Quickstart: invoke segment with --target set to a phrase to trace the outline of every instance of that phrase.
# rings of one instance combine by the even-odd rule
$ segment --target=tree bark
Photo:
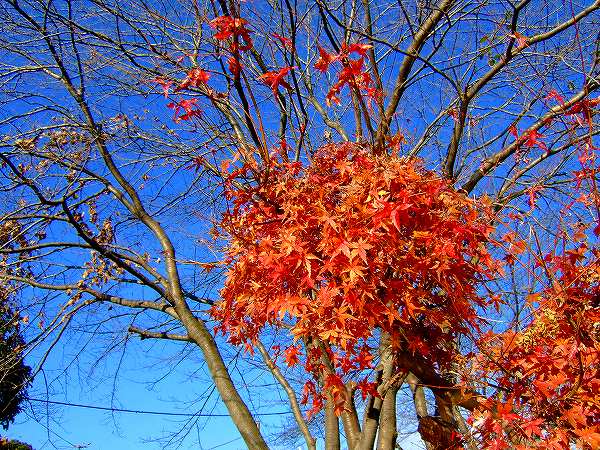
[[[394,383],[387,391],[384,397],[379,423],[379,429],[377,445],[377,450],[394,450],[397,436],[396,398],[397,399],[398,386]]]
[[[385,392],[381,390],[380,397],[371,398],[369,405],[366,409],[363,421],[363,430],[361,434],[358,446],[358,450],[369,450],[373,449],[380,424]],[[392,378],[393,374],[394,364],[389,333],[383,333],[380,339],[379,351],[381,356],[380,365],[380,369],[377,380],[380,389]]]
[[[347,444],[349,450],[355,450],[358,446],[360,435],[360,427],[353,396],[354,394],[353,390],[349,387],[347,387],[347,398],[345,410],[342,416],[342,423],[346,437]]]
[[[327,394],[325,409],[325,450],[340,450],[339,420],[335,412],[335,405],[332,394]]]
[[[407,377],[407,381],[413,394],[413,401],[415,409],[416,414],[419,421],[419,431],[423,437],[422,428],[422,424],[428,416],[427,405],[423,389],[419,384],[418,378],[413,374],[409,373]],[[425,445],[428,450],[433,450],[436,448],[426,439],[424,439]]]

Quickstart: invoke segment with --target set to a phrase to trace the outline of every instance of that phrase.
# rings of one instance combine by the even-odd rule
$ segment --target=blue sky
[[[246,447],[219,400],[211,403],[200,418],[176,417],[140,413],[110,412],[87,408],[48,404],[33,401],[9,429],[5,436],[31,444],[35,450],[50,449],[71,449],[81,445],[93,450],[106,450],[201,449],[244,450]],[[117,389],[113,398],[113,384],[111,379],[98,380],[95,374],[88,378],[82,373],[77,381],[73,380],[67,384],[64,375],[58,378],[52,390],[57,392],[46,397],[51,401],[134,410],[179,413],[192,413],[198,410],[197,394],[201,394],[207,384],[202,382],[194,383],[188,371],[194,372],[193,363],[187,363],[151,386],[149,382],[164,374],[164,370],[157,367],[141,370],[148,362],[143,360],[149,356],[143,352],[122,364]],[[285,411],[284,405],[275,405],[271,408],[259,408],[264,415],[259,419],[273,449],[291,449],[289,442],[278,446],[278,438],[273,434],[290,418],[290,414],[278,415],[278,412]],[[61,362],[50,360],[47,368],[37,379],[29,394],[33,398],[44,399],[44,381],[53,376],[52,366]],[[405,450],[415,450],[424,448],[418,434],[400,434],[399,441]],[[272,384],[267,390],[276,398],[273,392],[279,388]],[[188,433],[184,436],[174,434],[183,429]],[[300,440],[296,449],[304,448]],[[407,429],[415,431],[414,423]],[[172,436],[177,436],[176,440],[168,441]]]
[[[223,444],[220,448],[231,449],[245,448],[220,402],[214,400],[213,395],[203,413],[215,416],[195,418],[103,411],[85,408],[50,405],[46,414],[46,404],[34,401],[8,430],[8,436],[31,444],[37,450],[53,448],[64,449],[80,444],[89,444],[89,449],[137,449],[182,448],[201,448],[208,449]],[[192,413],[199,410],[200,406],[196,399],[207,387],[203,373],[198,373],[198,358],[190,358],[173,371],[164,365],[149,367],[161,361],[148,362],[154,359],[143,350],[143,343],[137,343],[120,363],[118,380],[112,378],[118,355],[111,355],[91,374],[88,367],[72,367],[67,374],[61,372],[62,352],[56,352],[35,382],[29,393],[32,398],[113,408],[178,413]],[[165,439],[172,433],[177,432],[191,420],[195,423],[186,438],[180,441],[181,447],[155,439]],[[50,383],[47,390],[45,384],[46,380]]]
[[[126,351],[122,352],[129,317],[125,317],[100,329],[105,333],[98,343],[87,344],[85,332],[75,333],[51,353],[43,372],[39,374],[29,392],[32,398],[47,398],[53,401],[138,410],[172,412],[225,414],[225,410],[212,393],[205,406],[200,400],[207,396],[211,386],[197,351],[176,343],[140,341],[135,337],[127,341]],[[33,402],[5,434],[29,443],[36,449],[71,448],[75,445],[90,444],[87,448],[101,450],[178,448],[174,445],[156,440],[178,431],[188,420],[184,418],[142,414],[112,413],[92,409],[54,406],[46,410],[43,403]],[[147,98],[133,95],[126,98],[103,97],[110,91],[110,85],[98,87],[98,108],[106,119],[122,112],[145,116],[140,126],[154,127],[152,115],[173,129],[179,129],[171,120],[171,111],[166,107],[167,101],[157,92]],[[428,81],[415,87],[400,111],[399,127],[418,135],[432,117],[447,105],[447,93],[436,84],[434,91]],[[230,450],[245,448],[228,417],[201,418],[181,443],[180,448],[216,448]],[[177,219],[173,227],[179,254],[191,259],[211,259],[194,240],[190,246],[189,237],[204,235],[208,227],[192,214],[201,207],[194,203],[202,200],[192,196],[178,205],[179,210],[168,211],[165,215]],[[240,362],[240,372],[232,371],[239,382],[242,372],[246,379],[261,386],[250,400],[258,412],[267,413],[282,411],[285,407],[278,403],[280,392],[273,380],[254,367],[251,360]],[[180,178],[164,194],[174,195],[185,190],[195,177],[193,171],[181,169],[172,175]],[[479,107],[484,110],[509,95],[510,88],[502,86],[487,93],[480,100]],[[38,84],[36,78],[29,78],[29,83],[20,89],[53,98],[55,86]],[[530,89],[537,89],[544,96],[550,87],[556,87],[563,92],[567,89],[558,83],[545,85],[546,79],[541,78],[518,95],[528,97]],[[285,420],[285,416],[265,416],[261,420],[268,436]],[[503,121],[489,120],[486,133],[493,134],[506,127],[513,118],[509,113]],[[260,86],[265,116],[274,111],[269,88]],[[158,178],[157,185],[147,187],[148,196],[159,190],[162,167],[151,167],[149,174]],[[201,144],[205,137],[181,132],[178,138],[189,143],[191,149],[196,139]],[[125,242],[143,242],[148,236],[134,229]],[[201,285],[193,269],[184,268],[182,273],[191,280],[190,286]],[[433,160],[445,148],[436,141],[428,149]],[[31,105],[12,102],[13,112],[20,112]],[[448,126],[438,136],[439,142],[444,142],[452,127]],[[415,441],[402,443],[406,450],[422,447]],[[133,167],[132,178],[138,180],[144,168]],[[51,118],[49,113],[36,116],[40,123]],[[152,91],[155,87],[141,83],[140,91]],[[515,76],[530,71],[527,66],[519,67]],[[311,130],[317,136],[322,133],[322,123]],[[398,63],[398,59],[385,69],[391,74]],[[32,366],[41,353],[34,353],[29,356]],[[479,61],[481,71],[488,68],[488,60]],[[494,182],[490,177],[481,184],[486,188]],[[104,349],[114,345],[115,349],[104,356]],[[121,291],[130,294],[138,294],[128,288]],[[141,111],[147,107],[151,112],[146,115]],[[65,369],[64,364],[69,361],[75,361]],[[489,29],[482,29],[481,35],[489,33]],[[494,28],[490,22],[482,28]],[[547,107],[538,103],[539,111]],[[473,161],[466,161],[465,166],[470,167]],[[439,55],[440,61],[444,61],[446,55]],[[228,347],[230,355],[236,351]],[[217,83],[215,76],[210,83]],[[451,125],[451,118],[444,118]],[[320,87],[326,90],[326,82]],[[423,116],[417,114],[422,108]]]
[[[246,448],[220,401],[212,390],[198,351],[194,348],[167,341],[141,341],[135,337],[128,341],[125,352],[118,346],[98,361],[102,348],[88,348],[88,353],[80,353],[75,340],[71,335],[65,342],[65,346],[54,351],[29,391],[30,398],[100,407],[181,414],[192,414],[201,411],[203,417],[182,417],[138,413],[112,412],[95,409],[34,402],[30,402],[4,436],[32,444],[35,450],[50,449],[70,449],[82,444],[93,450],[215,449],[234,450]],[[259,419],[263,432],[274,450],[290,450],[289,441],[282,442],[277,433],[292,419],[281,399],[284,395],[272,378],[256,367],[257,359],[247,354],[238,354],[237,364],[230,366],[232,375],[239,381],[242,375],[247,384],[254,387],[247,404],[261,415]],[[408,450],[423,449],[414,420],[405,423],[400,415],[402,446]],[[66,370],[63,364],[68,360],[75,361]],[[225,346],[226,354],[232,356],[231,346]],[[69,346],[79,355],[76,359],[69,351]],[[304,448],[300,439],[297,448]]]

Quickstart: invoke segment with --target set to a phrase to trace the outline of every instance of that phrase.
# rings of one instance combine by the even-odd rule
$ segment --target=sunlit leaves
[[[200,87],[206,84],[210,78],[210,74],[204,70],[199,68],[193,68],[188,71],[187,76],[177,88],[179,90],[187,89],[191,87]]]
[[[251,49],[253,45],[250,35],[250,31],[247,27],[248,21],[242,18],[236,18],[229,16],[220,16],[210,21],[210,26],[216,30],[214,36],[215,40],[224,41],[232,40],[229,44],[232,51],[241,50],[246,51]]]
[[[279,86],[281,86],[288,90],[292,88],[284,78],[294,67],[285,67],[276,72],[267,72],[258,78],[273,90],[274,95],[277,95],[279,90]]]
[[[322,47],[318,45],[319,58],[314,67],[318,70],[325,73],[328,69],[330,64],[336,60],[336,56],[328,52]]]
[[[358,144],[341,144],[322,147],[313,158],[312,165],[299,171],[297,166],[274,161],[269,169],[269,178],[259,185],[229,190],[233,208],[222,218],[221,227],[230,239],[226,262],[230,266],[221,301],[212,311],[220,321],[219,327],[234,343],[251,342],[265,326],[287,326],[295,340],[323,342],[330,350],[336,376],[370,366],[374,351],[364,344],[382,330],[392,335],[394,347],[422,354],[441,365],[451,360],[454,351],[451,343],[456,335],[478,327],[475,307],[486,303],[477,293],[477,285],[494,271],[495,265],[485,249],[490,231],[486,207],[458,193],[445,181],[423,168],[419,160],[385,156],[376,157]],[[305,368],[315,374],[323,368],[312,352],[304,357]],[[298,364],[299,355],[294,349],[285,358],[290,365]],[[329,378],[329,387],[336,387],[337,379]]]
[[[544,259],[545,268],[553,279],[548,288],[527,297],[535,310],[531,323],[519,332],[511,330],[498,334],[488,333],[479,343],[483,350],[479,357],[479,376],[484,375],[500,388],[475,415],[476,430],[490,448],[507,440],[520,443],[525,439],[526,444],[516,448],[568,448],[573,441],[581,448],[596,448],[598,441],[597,425],[600,420],[600,405],[597,400],[600,387],[598,376],[600,353],[598,326],[600,322],[600,269],[598,263],[598,251],[581,242],[576,248],[566,250],[562,256],[548,254]],[[499,414],[509,408],[512,415]],[[514,241],[510,236],[504,240]]]
[[[328,52],[322,47],[318,45],[319,58],[313,67],[322,72],[327,72],[332,64],[337,61],[341,64],[342,68],[337,77],[337,81],[329,90],[326,96],[326,102],[329,106],[333,103],[337,104],[341,103],[340,97],[342,89],[347,85],[357,94],[365,95],[369,100],[381,98],[382,93],[372,86],[372,79],[370,73],[363,67],[367,51],[373,47],[367,44],[353,43],[351,44],[343,44],[338,54],[332,54]],[[360,56],[356,59],[353,59],[354,54]]]
[[[191,120],[194,117],[200,116],[201,110],[196,106],[199,99],[195,98],[189,99],[182,99],[176,102],[172,102],[167,105],[167,107],[173,110],[174,114],[173,118],[175,122]]]
[[[229,71],[237,78],[239,76],[243,66],[240,60],[240,52],[245,51],[250,51],[253,47],[253,42],[251,36],[251,32],[247,27],[248,21],[242,18],[235,18],[227,15],[217,17],[210,22],[210,26],[216,31],[213,37],[218,41],[222,42],[227,47],[231,54],[227,60]]]

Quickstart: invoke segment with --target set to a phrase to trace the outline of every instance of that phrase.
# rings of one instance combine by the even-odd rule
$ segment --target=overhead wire
[[[229,414],[197,413],[183,413],[162,411],[140,410],[93,405],[76,403],[57,401],[45,399],[41,399],[26,397],[28,401],[72,407],[97,410],[125,413],[144,414],[151,415],[168,416],[191,417],[229,417]],[[276,411],[278,412],[260,413],[255,413],[254,416],[275,416],[292,414],[292,411]]]

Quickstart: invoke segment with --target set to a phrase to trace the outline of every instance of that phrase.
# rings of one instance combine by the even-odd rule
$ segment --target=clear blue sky
[[[4,436],[31,444],[35,450],[52,449],[72,449],[80,445],[95,450],[211,449],[230,450],[247,449],[240,436],[228,417],[221,417],[226,412],[220,402],[210,402],[204,413],[213,416],[196,418],[136,413],[112,412],[93,409],[58,405],[48,405],[33,401],[30,408],[20,415]],[[113,378],[109,377],[103,378],[93,374],[89,379],[85,373],[76,374],[76,369],[68,377],[60,376],[52,388],[56,393],[48,398],[55,401],[124,409],[180,413],[194,413],[200,407],[192,400],[206,388],[205,382],[193,383],[188,374],[196,370],[188,363],[150,387],[147,382],[161,376],[165,371],[159,367],[140,370],[149,363],[142,360],[150,355],[143,354],[122,363],[121,371],[112,405]],[[288,444],[278,445],[277,439],[272,436],[290,416],[264,416],[260,419],[274,449],[293,449]],[[52,378],[53,370],[49,367],[45,372],[46,377],[39,375],[30,393],[32,398],[44,398],[44,379]],[[417,433],[399,438],[403,450],[415,450],[424,448]],[[283,405],[270,408],[260,408],[263,413],[284,411]],[[169,437],[183,429],[190,432],[184,437],[180,436],[170,442]],[[50,367],[60,361],[50,361]],[[298,448],[303,450],[300,440]]]
[[[6,436],[29,443],[37,450],[53,448],[65,449],[84,444],[90,444],[88,448],[98,450],[180,448],[202,448],[239,449],[246,448],[229,418],[218,416],[227,413],[219,402],[213,401],[213,395],[202,412],[213,416],[199,418],[103,411],[92,409],[48,404],[48,415],[45,403],[33,402],[8,430]],[[196,373],[199,366],[198,357],[193,355],[185,362],[172,371],[167,360],[162,363],[143,351],[145,342],[134,344],[120,363],[118,379],[113,379],[120,354],[112,354],[91,372],[87,364],[74,365],[67,373],[61,374],[58,369],[61,365],[62,351],[57,351],[48,363],[44,373],[39,375],[30,391],[30,397],[55,401],[125,409],[193,414],[202,408],[195,400],[201,397],[207,386],[204,373]],[[189,430],[187,437],[177,439],[180,447],[165,440],[171,434],[183,429]],[[275,416],[272,420],[279,421],[282,417]],[[44,385],[49,382],[49,389]]]
[[[198,399],[204,399],[211,385],[202,367],[201,358],[197,349],[190,349],[183,358],[179,353],[184,346],[178,343],[140,341],[134,337],[128,342],[127,351],[123,353],[121,342],[127,330],[127,317],[117,324],[106,327],[112,330],[96,346],[81,353],[83,335],[71,336],[57,347],[48,360],[43,372],[38,375],[29,393],[30,397],[61,402],[136,410],[187,413],[203,412],[214,416],[200,418],[189,428],[189,418],[161,415],[114,413],[92,409],[61,406],[32,402],[4,435],[29,443],[36,449],[70,449],[82,444],[93,450],[178,449],[209,449],[234,450],[246,448],[228,417],[218,417],[226,412],[213,393],[204,405]],[[232,371],[237,380],[243,372],[245,380],[261,386],[252,398],[253,410],[268,414],[283,411],[285,406],[277,403],[280,391],[271,378],[265,377],[253,366],[244,362]],[[171,126],[171,112],[166,106],[167,100],[157,94],[147,99],[140,96],[127,99],[108,99],[102,110],[108,118],[124,111],[133,114],[147,108]],[[271,436],[290,416],[261,416],[261,423],[267,437]],[[181,213],[181,239],[202,235]],[[424,448],[414,433],[401,443],[403,449],[410,450]],[[417,133],[427,123],[414,114],[415,119],[401,125]],[[432,114],[437,114],[443,90],[431,92]],[[177,437],[178,445],[167,441],[169,435],[183,428],[190,431],[184,438]],[[412,108],[420,108],[423,104],[407,102],[402,113],[405,117],[413,117]],[[194,258],[193,246],[187,241],[181,243],[184,257]],[[481,100],[479,105],[497,104],[496,92],[492,92]],[[96,361],[113,342],[118,345],[97,365]],[[43,84],[32,84],[23,88],[33,92],[41,91]],[[490,128],[501,128],[505,125],[494,122]],[[64,371],[64,364],[70,361],[75,361]],[[40,354],[31,354],[32,364]],[[480,63],[487,68],[488,61],[484,59]],[[289,445],[283,444],[278,448],[289,449]],[[14,106],[17,113],[23,104]],[[269,94],[268,88],[263,87],[265,93]],[[189,136],[181,134],[183,140]],[[270,443],[278,444],[273,438]]]
[[[95,409],[31,402],[4,436],[31,444],[35,450],[50,449],[72,449],[79,445],[88,445],[88,449],[99,450],[209,449],[236,450],[246,448],[239,434],[226,414],[226,410],[214,393],[205,402],[207,390],[211,385],[204,371],[198,350],[192,348],[182,357],[183,344],[164,341],[141,341],[134,337],[128,344],[125,353],[118,347],[97,363],[98,352],[80,353],[73,364],[64,372],[65,358],[74,359],[68,350],[69,346],[76,348],[72,340],[67,340],[64,348],[56,349],[28,393],[33,398],[101,407],[182,414],[192,414],[202,411],[203,416],[198,418],[148,414],[104,411]],[[254,410],[264,415],[260,416],[261,427],[273,449],[285,450],[303,448],[301,439],[298,447],[291,447],[288,442],[282,443],[276,434],[292,419],[290,414],[276,414],[287,409],[278,401],[282,394],[272,378],[254,367],[253,360],[248,354],[239,358],[235,367],[230,366],[232,374],[237,378],[243,373],[245,381],[255,387],[255,394],[249,402]],[[406,450],[424,449],[418,434],[400,436],[402,448]],[[405,428],[414,431],[416,427],[414,421]]]

